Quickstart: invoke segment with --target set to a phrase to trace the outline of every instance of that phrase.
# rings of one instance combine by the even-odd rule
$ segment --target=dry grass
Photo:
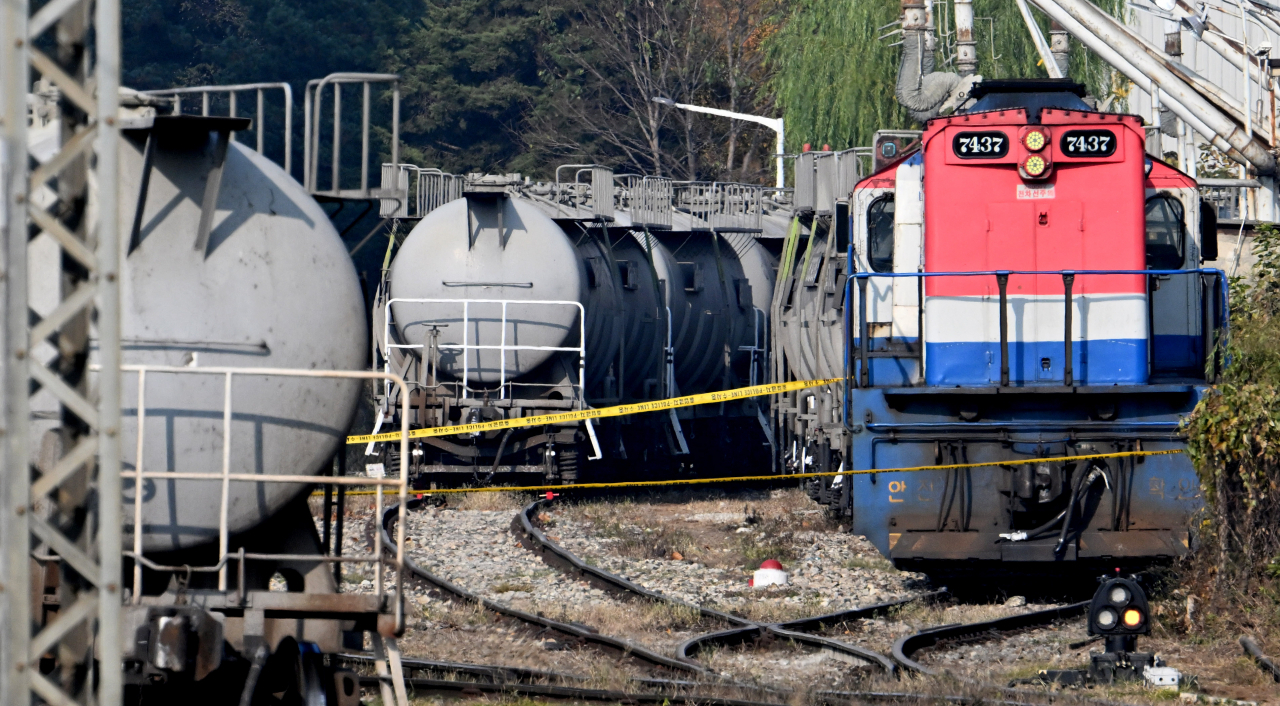
[[[800,553],[793,541],[793,534],[804,531],[835,531],[835,525],[798,489],[767,491],[726,491],[715,489],[682,489],[648,494],[616,501],[595,500],[559,507],[558,514],[566,519],[591,524],[599,538],[614,539],[609,551],[621,556],[634,559],[670,559],[677,553],[686,560],[698,562],[710,567],[750,570],[756,568],[764,559],[792,560]]]
[[[515,513],[530,503],[533,499],[528,493],[498,492],[470,492],[450,494],[445,496],[448,507],[463,511],[501,511]]]

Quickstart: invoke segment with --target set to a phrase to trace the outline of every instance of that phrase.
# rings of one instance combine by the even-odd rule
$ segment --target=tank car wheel
[[[323,656],[313,643],[298,643],[287,637],[266,660],[256,684],[252,685],[253,691],[252,706],[336,706],[337,700],[326,685],[332,686],[333,678],[326,679],[329,670],[323,665]]]

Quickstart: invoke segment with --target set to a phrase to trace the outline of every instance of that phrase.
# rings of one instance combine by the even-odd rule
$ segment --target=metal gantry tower
[[[3,302],[0,353],[3,412],[0,433],[0,704],[114,705],[121,703],[121,477],[120,274],[122,259],[118,236],[117,153],[119,136],[120,0],[48,0],[33,13],[31,0],[0,0],[0,265],[0,298]],[[39,150],[31,150],[28,132],[38,103],[32,83],[38,79],[56,125],[41,125],[48,133]]]

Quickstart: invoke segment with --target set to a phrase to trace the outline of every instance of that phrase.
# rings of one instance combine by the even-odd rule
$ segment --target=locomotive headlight
[[[1122,586],[1118,586],[1113,587],[1109,594],[1109,599],[1111,603],[1117,606],[1122,606],[1128,603],[1130,596],[1130,594],[1128,590]]]
[[[1136,628],[1142,624],[1143,620],[1143,615],[1141,611],[1131,608],[1132,609],[1125,610],[1123,616],[1123,623],[1128,628]]]
[[[1115,611],[1108,608],[1098,612],[1095,617],[1095,622],[1098,627],[1102,629],[1110,629],[1114,627],[1119,619]]]
[[[1033,129],[1025,134],[1023,141],[1024,146],[1030,151],[1037,152],[1044,148],[1048,142],[1046,135],[1042,131]]]
[[[1042,175],[1046,172],[1048,165],[1047,161],[1042,157],[1038,155],[1031,155],[1023,162],[1022,167],[1025,174],[1032,177],[1038,177]]]

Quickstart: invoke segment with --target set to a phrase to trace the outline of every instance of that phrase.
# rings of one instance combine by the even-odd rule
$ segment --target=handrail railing
[[[1148,277],[1162,275],[1197,275],[1201,276],[1202,302],[1211,302],[1212,306],[1202,306],[1201,336],[1207,379],[1215,379],[1221,367],[1214,334],[1227,326],[1227,280],[1223,271],[1214,267],[1185,270],[992,270],[957,272],[904,272],[898,273],[858,272],[851,275],[845,282],[845,302],[851,301],[853,282],[858,286],[857,359],[859,387],[871,387],[869,359],[871,355],[867,308],[869,279],[874,278],[915,278],[920,282],[929,277],[965,277],[986,276],[995,277],[999,291],[1000,323],[1001,387],[1010,385],[1008,339],[1008,281],[1010,276],[1055,275],[1062,277],[1064,285],[1065,328],[1064,337],[1064,385],[1074,385],[1073,354],[1073,288],[1076,276],[1139,275]],[[851,354],[853,327],[850,309],[846,307],[845,362],[846,405],[852,380],[854,359]],[[920,326],[916,353],[901,357],[919,357],[921,363],[919,375],[924,378],[924,333],[923,323],[925,299],[922,293],[917,303]],[[1148,325],[1148,341],[1154,341],[1154,328]],[[1153,302],[1148,289],[1147,304],[1149,310]]]
[[[507,351],[527,350],[531,351],[578,352],[577,406],[580,410],[585,403],[585,308],[580,302],[556,300],[407,298],[390,298],[384,305],[383,357],[386,374],[390,375],[391,349],[424,349],[421,365],[428,366],[434,356],[425,354],[427,344],[391,344],[390,331],[392,318],[391,305],[395,303],[462,304],[462,321],[463,331],[462,342],[458,344],[443,344],[432,342],[436,348],[462,349],[463,359],[463,370],[460,387],[462,399],[466,399],[470,389],[466,382],[470,371],[469,350],[499,350],[500,366],[499,399],[507,399],[508,388],[515,383],[507,383],[505,360]],[[576,307],[578,311],[579,346],[537,346],[513,344],[508,345],[506,341],[507,308],[508,304]],[[499,345],[468,343],[471,304],[497,304],[502,306],[500,320],[501,332]],[[433,379],[438,379],[438,372],[432,372]]]
[[[463,176],[446,173],[436,168],[425,168],[410,164],[396,164],[382,163],[381,187],[384,192],[397,192],[405,194],[406,198],[381,198],[379,215],[383,218],[420,219],[444,204],[462,197]]]
[[[162,97],[171,96],[175,99],[174,114],[182,114],[182,95],[200,94],[202,101],[202,116],[210,116],[210,95],[227,93],[229,105],[228,117],[237,117],[237,92],[256,91],[256,119],[253,126],[256,134],[256,151],[260,154],[264,154],[265,138],[265,121],[264,90],[282,90],[284,99],[283,161],[282,166],[286,172],[291,173],[292,145],[292,118],[293,102],[291,85],[285,82],[269,82],[231,85],[215,85],[160,89],[139,92],[142,94]]]
[[[371,189],[369,183],[371,83],[391,83],[392,89],[391,143],[391,170],[396,171],[399,160],[400,78],[398,74],[354,73],[334,73],[323,78],[308,81],[304,93],[304,187],[313,195],[344,199],[399,198],[403,200],[407,195],[397,190]],[[362,84],[361,161],[359,189],[341,189],[341,86],[347,84]],[[318,185],[318,175],[321,121],[321,103],[326,86],[333,86],[331,181],[329,190],[321,190]]]
[[[376,596],[381,600],[384,596],[383,567],[388,561],[384,555],[380,533],[374,533],[374,551],[371,555],[327,556],[284,554],[229,552],[229,488],[231,482],[294,483],[375,487],[376,516],[380,517],[383,507],[383,488],[389,488],[397,492],[400,512],[394,565],[396,576],[396,622],[398,629],[403,628],[403,572],[408,475],[408,389],[403,379],[387,372],[369,371],[334,371],[275,368],[166,366],[162,365],[121,365],[122,372],[138,374],[137,438],[135,470],[122,472],[122,477],[135,479],[133,550],[125,554],[134,560],[133,583],[133,602],[140,603],[142,596],[142,569],[144,565],[153,569],[213,573],[218,572],[218,590],[227,591],[227,568],[231,559],[238,562],[240,597],[245,596],[244,561],[258,560],[339,562],[365,562],[374,564]],[[402,404],[399,478],[369,478],[350,476],[279,475],[231,472],[233,380],[236,375],[347,379],[381,379],[400,388]],[[224,377],[222,472],[205,473],[192,472],[146,471],[144,467],[146,407],[146,383],[148,374],[219,375]],[[221,483],[218,536],[219,550],[217,563],[209,566],[165,567],[145,558],[143,546],[143,482],[148,479],[210,481]]]

